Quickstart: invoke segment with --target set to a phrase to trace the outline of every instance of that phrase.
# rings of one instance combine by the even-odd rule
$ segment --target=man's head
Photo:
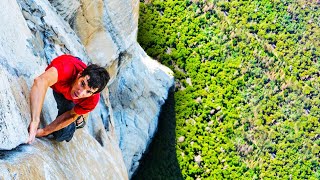
[[[100,92],[104,89],[108,82],[110,78],[109,74],[106,70],[106,69],[95,64],[91,64],[81,72],[78,75],[75,81],[72,86],[71,93],[70,91],[72,99],[77,99],[84,98],[88,97]]]

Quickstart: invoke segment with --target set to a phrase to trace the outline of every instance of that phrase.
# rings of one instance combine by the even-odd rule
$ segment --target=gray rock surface
[[[119,138],[121,148],[126,166],[128,168],[129,176],[135,171],[139,164],[138,160],[140,159],[142,154],[146,149],[149,144],[151,139],[156,131],[158,123],[158,118],[161,106],[165,101],[168,95],[168,89],[173,85],[173,78],[168,74],[172,73],[170,69],[163,66],[159,66],[157,62],[152,60],[142,51],[141,47],[137,45],[130,61],[119,70],[119,74],[112,84],[110,86],[110,99],[112,106],[115,122],[116,131]]]
[[[112,107],[115,127],[119,142],[127,169],[130,177],[139,165],[138,161],[150,142],[150,140],[154,135],[158,122],[158,117],[161,106],[167,97],[169,88],[174,85],[172,71],[149,58],[137,42],[139,0],[121,0],[117,1],[89,0],[81,0],[81,6],[76,14],[72,24],[76,32],[85,46],[89,57],[96,63],[107,67],[112,77],[112,82],[109,86],[110,94],[110,100]],[[67,9],[70,7],[63,7],[65,4],[61,2],[56,9]]]
[[[138,161],[150,142],[157,128],[159,114],[161,106],[167,97],[168,91],[174,82],[171,71],[148,57],[136,41],[138,19],[139,1],[135,0],[38,0],[2,0],[0,4],[0,19],[3,24],[0,28],[0,80],[2,84],[0,91],[0,179],[129,179],[138,166]],[[108,69],[112,77],[107,89],[103,91],[101,101],[97,107],[89,116],[87,126],[83,129],[77,131],[75,136],[70,143],[58,143],[47,138],[38,138],[33,145],[25,145],[28,135],[27,127],[30,121],[29,93],[34,78],[42,73],[47,65],[52,59],[61,54],[72,54],[83,59],[86,63],[93,62],[101,65]],[[54,120],[57,113],[55,100],[50,89],[46,96],[41,116],[41,127]]]

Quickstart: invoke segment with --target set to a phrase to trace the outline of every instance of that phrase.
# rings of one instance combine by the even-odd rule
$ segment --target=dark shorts
[[[65,140],[65,141],[69,142],[72,138],[76,129],[76,123],[74,122],[62,129],[54,132],[52,134],[55,140],[61,142]],[[72,109],[75,105],[72,101],[65,99],[65,97],[61,94],[54,91],[53,90],[53,94],[55,99],[57,103],[58,114],[57,117],[66,112]],[[79,116],[77,120],[80,118],[82,118],[82,116]]]

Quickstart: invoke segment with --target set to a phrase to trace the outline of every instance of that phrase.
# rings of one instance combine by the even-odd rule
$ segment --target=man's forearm
[[[40,115],[45,96],[48,86],[41,78],[36,78],[33,85],[31,89],[30,97],[30,101],[31,107],[30,105],[31,111],[31,121],[39,123],[40,121]]]
[[[35,79],[33,85],[31,89],[30,96],[30,105],[31,117],[31,121],[29,125],[28,132],[29,130],[29,136],[27,142],[27,143],[31,144],[34,140],[37,133],[37,129],[39,125],[40,119],[40,114],[42,106],[46,92],[48,87],[48,83],[46,83],[43,79],[38,77],[38,78]]]
[[[29,131],[29,136],[27,142],[27,143],[31,144],[35,139],[36,133],[37,135],[37,130],[40,120],[40,115],[45,96],[46,93],[48,88],[57,82],[58,78],[57,70],[53,67],[51,67],[46,71],[34,80],[34,82],[31,89],[30,96],[30,104],[31,120],[28,131]]]
[[[43,129],[43,134],[41,134],[41,136],[45,136],[50,134],[63,128],[69,125],[74,122],[79,115],[75,114],[72,110],[70,110],[57,117],[54,121],[44,128]]]

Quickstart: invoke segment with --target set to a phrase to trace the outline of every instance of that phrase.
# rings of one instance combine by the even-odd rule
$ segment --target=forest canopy
[[[295,0],[156,0],[140,1],[140,11],[138,40],[148,55],[174,70],[176,85],[175,95],[176,137],[176,153],[183,178],[190,179],[320,179],[319,153],[320,149],[320,72],[320,4],[315,0],[307,1]]]

